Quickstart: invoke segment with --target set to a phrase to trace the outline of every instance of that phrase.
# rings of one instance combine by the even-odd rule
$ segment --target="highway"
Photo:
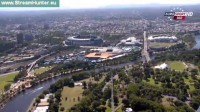
[[[146,63],[147,61],[147,63],[151,60],[148,52],[148,44],[146,35],[146,31],[144,31],[144,47],[142,51],[142,55],[144,58],[143,64],[144,63]]]
[[[31,66],[27,69],[27,73],[29,73],[35,64],[40,60],[45,57],[49,56],[51,54],[47,54],[43,56],[42,56],[28,65]]]

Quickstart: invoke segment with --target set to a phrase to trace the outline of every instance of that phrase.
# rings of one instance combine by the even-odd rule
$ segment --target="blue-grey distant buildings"
[[[17,44],[23,44],[24,40],[24,37],[23,33],[19,33],[18,35],[17,33]]]

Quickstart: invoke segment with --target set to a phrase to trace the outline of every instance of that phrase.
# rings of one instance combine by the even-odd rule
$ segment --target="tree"
[[[100,101],[94,100],[96,101],[93,101],[92,105],[93,109],[94,109],[99,106],[100,106],[101,102],[100,104]]]
[[[36,101],[36,103],[40,103],[40,98],[38,98],[34,101]]]
[[[80,101],[80,97],[78,95],[78,101]]]
[[[56,90],[55,97],[58,101],[60,101],[61,95],[61,90],[60,88],[57,92]]]
[[[14,80],[16,83],[19,79],[24,77],[28,75],[26,70],[22,70],[24,71],[20,71],[15,77]]]
[[[64,111],[65,109],[66,108],[62,107],[61,106],[60,111]]]
[[[74,97],[73,99],[74,103],[76,100]]]
[[[197,110],[199,107],[199,103],[195,101],[191,101],[190,104],[193,109]]]
[[[44,94],[40,94],[39,97],[41,99],[42,99],[46,96]]]
[[[129,107],[129,100],[124,98],[123,100],[122,98],[122,103],[123,103],[125,107]]]
[[[49,91],[48,90],[44,90],[43,93],[44,95],[49,94]]]
[[[114,105],[117,106],[119,102],[119,100],[117,96],[114,96]]]
[[[83,81],[83,89],[87,89],[87,86],[86,81]]]
[[[7,83],[4,87],[4,91],[6,91],[10,89],[11,84],[9,83],[8,85]]]
[[[191,75],[193,75],[193,76],[198,74],[198,70],[196,69],[192,69],[191,71]]]
[[[103,96],[105,99],[109,99],[111,96],[111,88],[106,88],[104,91]]]
[[[67,101],[67,99],[69,98],[65,97],[65,101]]]

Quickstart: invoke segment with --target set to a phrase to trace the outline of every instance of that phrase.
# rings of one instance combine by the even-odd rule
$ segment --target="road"
[[[144,47],[142,53],[143,58],[144,56],[144,61],[143,62],[145,63],[150,61],[151,60],[148,52],[148,44],[146,35],[146,31],[144,31]]]
[[[15,71],[7,73],[4,74],[0,74],[0,77],[12,74],[19,73],[19,71]]]
[[[44,58],[50,55],[51,54],[47,54],[43,56],[42,56],[28,65],[30,66],[27,70],[28,74],[29,73],[33,67],[37,62],[43,58]]]
[[[43,58],[50,55],[51,54],[47,54],[47,55],[42,56],[39,58],[35,60],[28,65],[31,66],[27,69],[27,73],[30,73],[31,70],[36,63]],[[2,74],[0,74],[0,77],[8,75],[15,73],[18,73],[20,71],[15,71],[11,72]],[[25,65],[30,61],[26,62],[20,62],[24,65]],[[16,65],[18,64],[13,64]],[[6,66],[5,68],[7,68]],[[20,65],[21,65],[21,64],[20,63]],[[10,65],[10,67],[11,67],[11,66]],[[2,66],[2,68],[3,68],[3,67]]]
[[[123,104],[120,104],[119,106],[115,108],[113,112],[115,112],[123,106]]]
[[[111,75],[111,85],[112,83],[111,87],[112,85],[111,90],[111,107],[112,111],[110,112],[114,112],[114,84],[113,77],[114,77],[112,73]]]

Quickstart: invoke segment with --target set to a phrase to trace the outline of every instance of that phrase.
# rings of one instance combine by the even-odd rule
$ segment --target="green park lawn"
[[[79,103],[78,98],[79,96],[80,100],[81,100],[83,96],[82,97],[83,90],[81,86],[76,86],[72,88],[68,87],[64,87],[62,92],[61,103],[60,108],[63,107],[65,108],[65,111],[69,109],[76,104]]]
[[[169,101],[168,101],[166,96],[165,95],[162,99],[162,105],[167,108],[173,108],[173,105],[172,107],[173,103]]]
[[[143,80],[144,83],[148,83],[149,84],[157,87],[161,87],[161,83],[159,81],[158,84],[155,84],[155,82],[153,78],[152,77],[147,79],[150,81]]]
[[[150,47],[169,47],[175,45],[177,43],[171,43],[157,42],[151,42],[150,45]]]
[[[167,62],[172,70],[178,71],[182,71],[181,72],[185,69],[186,69],[186,67],[183,62],[179,61],[170,61],[168,62]]]
[[[107,106],[106,107],[106,112],[111,112],[111,107]]]
[[[192,80],[191,76],[189,76],[188,79],[184,78],[184,82],[188,85],[189,85],[189,87],[190,91],[194,91],[195,89],[193,83],[193,78]]]
[[[11,83],[9,84],[13,83],[13,81],[15,77],[17,74],[18,73],[13,73],[9,74],[5,76],[0,76],[0,91],[3,91],[4,89],[4,87],[5,85]]]
[[[54,67],[49,66],[51,67],[41,67],[39,68],[34,70],[34,74],[37,75],[41,74],[53,68]]]
[[[100,78],[99,81],[95,81],[93,77],[88,78],[80,81],[78,82],[84,82],[85,81],[87,83],[91,82],[92,83],[101,83],[105,78],[105,76],[102,76],[101,80]]]

